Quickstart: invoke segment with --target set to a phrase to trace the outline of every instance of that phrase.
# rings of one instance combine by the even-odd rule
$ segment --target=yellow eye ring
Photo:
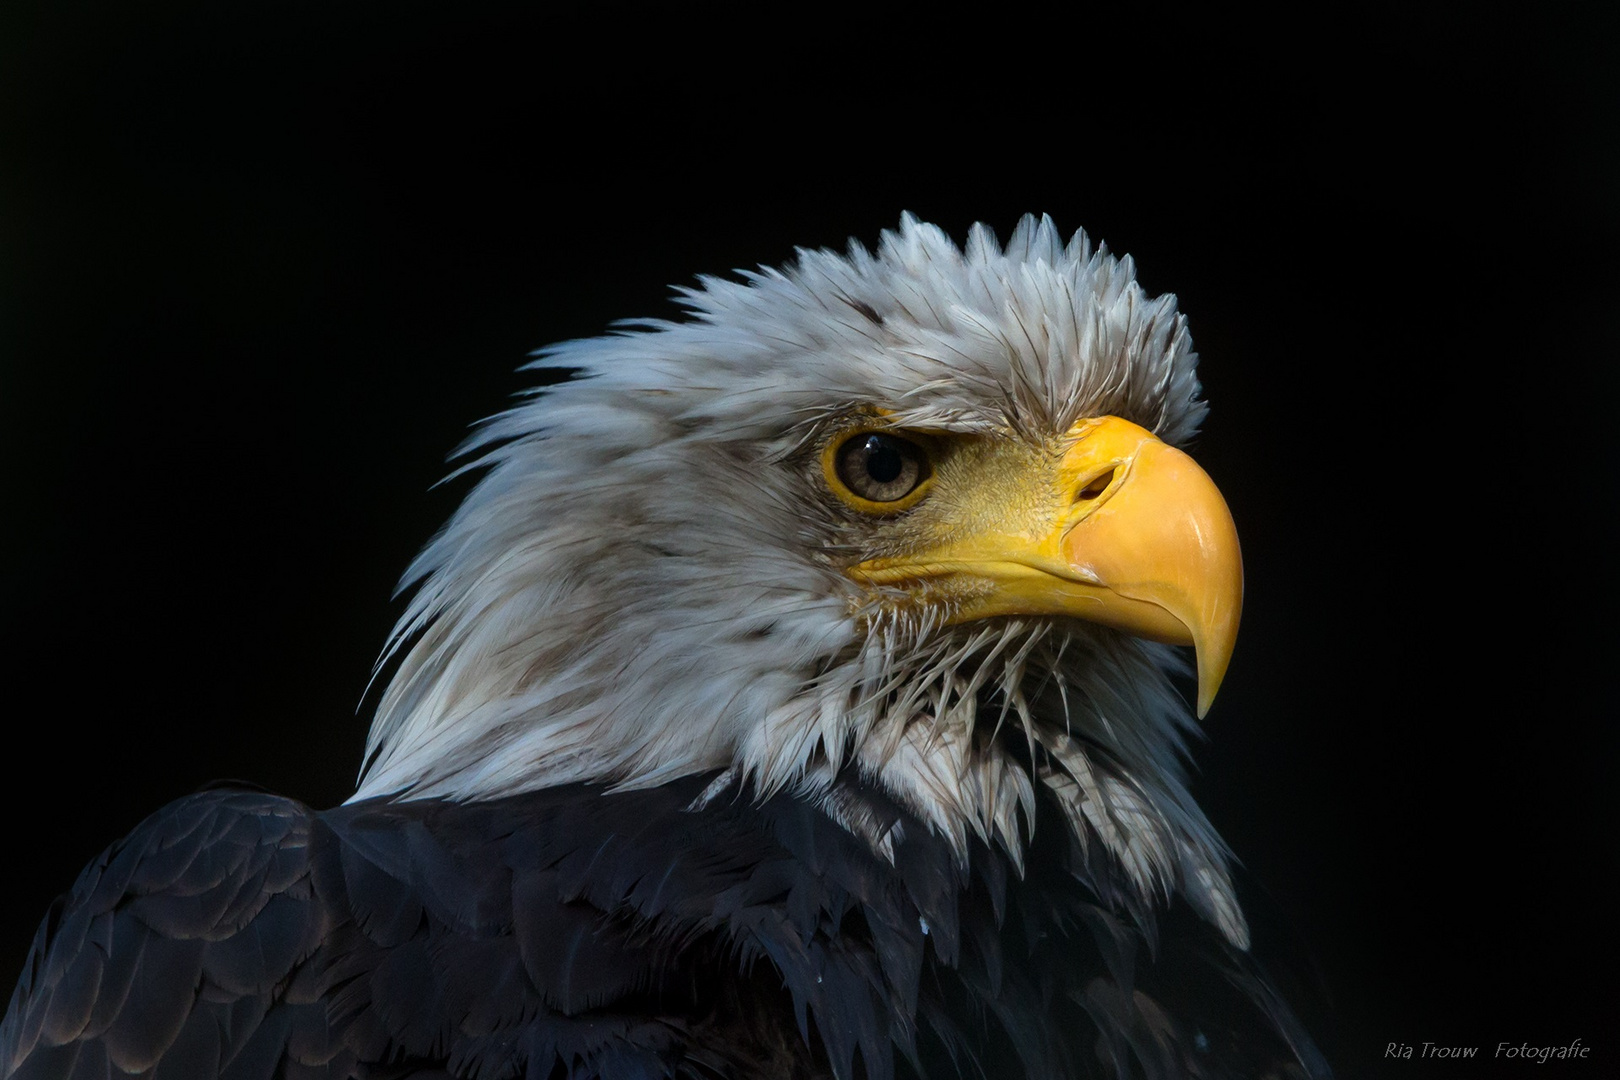
[[[927,447],[916,438],[885,430],[857,429],[832,440],[822,453],[822,470],[829,487],[842,501],[863,513],[881,515],[895,514],[913,506],[925,496],[932,483],[933,472]]]

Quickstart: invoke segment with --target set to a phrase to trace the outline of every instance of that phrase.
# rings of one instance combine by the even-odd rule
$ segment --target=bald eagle
[[[645,1078],[1300,1076],[1325,1073],[1320,1057],[1251,958],[1225,849],[1184,784],[1185,743],[1196,723],[1172,680],[1194,646],[1199,716],[1209,708],[1233,650],[1243,586],[1235,526],[1214,484],[1181,449],[1205,416],[1190,338],[1173,296],[1147,297],[1130,262],[1031,217],[1002,245],[980,225],[962,246],[909,216],[875,250],[801,251],[795,264],[680,290],[686,318],[625,323],[610,335],[544,349],[532,365],[563,380],[484,424],[463,453],[478,483],[406,574],[415,591],[387,648],[392,661],[354,798],[325,812],[242,785],[219,785],[170,804],[100,856],[46,916],[0,1032],[0,1067],[8,1077]]]

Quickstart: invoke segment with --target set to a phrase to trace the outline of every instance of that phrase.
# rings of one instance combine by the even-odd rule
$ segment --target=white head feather
[[[1190,338],[1173,296],[1146,297],[1130,262],[1093,248],[1083,232],[1065,244],[1049,219],[1025,218],[1004,248],[980,225],[959,250],[941,230],[906,216],[873,254],[852,242],[848,255],[802,251],[796,265],[681,290],[689,319],[632,323],[613,335],[544,349],[532,367],[575,370],[578,376],[490,420],[468,446],[484,476],[406,575],[420,584],[389,646],[404,653],[370,731],[366,765],[356,797],[487,799],[580,780],[634,788],[718,768],[768,794],[785,788],[825,801],[829,811],[859,832],[859,815],[839,811],[832,778],[856,766],[967,853],[970,831],[1020,856],[1038,782],[1053,789],[1082,839],[1100,838],[1144,893],[1180,890],[1240,945],[1246,936],[1226,875],[1224,849],[1183,787],[1183,738],[1194,722],[1165,674],[1179,665],[1173,651],[1070,620],[1003,620],[953,627],[874,616],[864,590],[841,572],[859,540],[819,477],[819,443],[850,415],[883,408],[897,423],[1001,435],[1056,436],[1084,416],[1117,414],[1177,445],[1192,436],[1203,416]],[[1007,750],[1008,736],[1042,748],[1036,767]]]

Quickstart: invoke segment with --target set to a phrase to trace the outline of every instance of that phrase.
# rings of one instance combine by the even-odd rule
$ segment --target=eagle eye
[[[921,487],[930,475],[928,458],[923,448],[911,440],[884,432],[865,431],[854,434],[838,445],[833,458],[836,492],[841,486],[857,503],[878,504],[871,509],[893,510]]]

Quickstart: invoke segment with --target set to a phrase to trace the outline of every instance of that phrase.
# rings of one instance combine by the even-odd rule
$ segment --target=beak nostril
[[[1115,474],[1115,470],[1111,468],[1088,482],[1078,493],[1077,501],[1093,499],[1098,497],[1110,486]]]

